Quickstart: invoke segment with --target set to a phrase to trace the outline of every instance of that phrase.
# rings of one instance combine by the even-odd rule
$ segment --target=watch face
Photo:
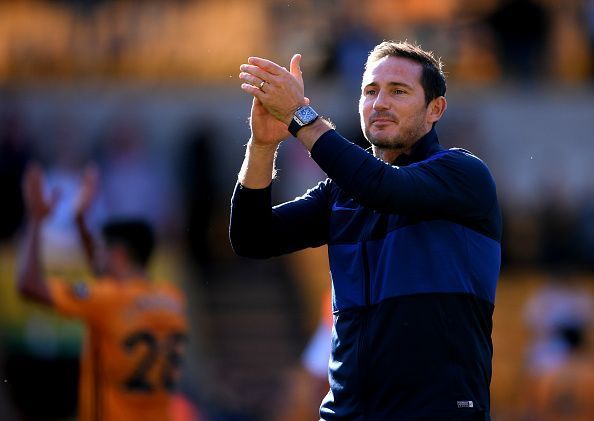
[[[312,108],[308,106],[304,106],[304,107],[299,108],[295,114],[297,118],[301,121],[303,125],[306,125],[315,120],[318,115],[313,108]]]

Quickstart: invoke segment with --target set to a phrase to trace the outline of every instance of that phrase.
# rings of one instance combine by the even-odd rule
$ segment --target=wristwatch
[[[294,113],[293,118],[288,127],[288,130],[292,135],[296,137],[298,131],[303,127],[311,124],[318,119],[319,116],[315,110],[311,107],[306,105],[298,108]]]

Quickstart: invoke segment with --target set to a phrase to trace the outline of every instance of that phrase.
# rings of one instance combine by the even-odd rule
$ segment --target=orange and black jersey
[[[142,280],[129,281],[121,283],[108,278],[92,284],[81,283],[71,284],[56,280],[50,282],[52,298],[56,309],[62,314],[79,318],[86,322],[87,334],[81,359],[81,368],[79,402],[79,421],[116,420],[166,420],[170,418],[171,399],[179,373],[179,367],[185,347],[187,327],[183,299],[178,289],[170,285],[155,284]]]

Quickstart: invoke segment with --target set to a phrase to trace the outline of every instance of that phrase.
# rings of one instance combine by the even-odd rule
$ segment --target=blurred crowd
[[[298,49],[308,60],[304,63],[310,75],[343,77],[347,82],[358,82],[360,59],[379,39],[406,38],[432,45],[446,61],[451,79],[481,85],[512,79],[533,83],[551,79],[573,83],[591,80],[594,73],[591,59],[594,40],[593,6],[591,0],[414,0],[368,0],[363,8],[357,0],[299,0],[284,2],[273,0],[252,0],[248,6],[242,0],[232,0],[223,4],[215,0],[151,1],[68,0],[54,1],[21,0],[0,3],[0,76],[14,80],[69,78],[96,78],[150,80],[185,80],[224,83],[235,75],[237,62],[254,53],[282,60]]]
[[[250,55],[265,55],[282,61],[296,51],[303,53],[306,90],[351,141],[364,145],[355,111],[363,63],[369,50],[380,40],[409,38],[436,52],[445,60],[452,100],[439,134],[449,134],[453,144],[477,152],[494,171],[504,212],[503,273],[495,315],[494,420],[594,419],[592,378],[582,373],[593,373],[594,209],[594,169],[589,165],[594,149],[594,0],[372,0],[230,1],[150,1],[64,0],[0,2],[0,288],[3,294],[0,327],[0,372],[7,380],[0,395],[0,409],[20,419],[45,419],[31,409],[31,401],[52,403],[39,397],[49,393],[52,384],[38,379],[43,374],[55,377],[57,368],[73,377],[56,396],[73,400],[46,414],[63,419],[73,414],[76,356],[59,347],[48,353],[48,332],[54,332],[54,342],[78,340],[80,331],[19,303],[11,292],[14,260],[24,216],[21,182],[28,161],[41,162],[50,188],[57,188],[62,200],[44,230],[47,263],[61,271],[81,272],[70,265],[81,252],[75,232],[72,203],[86,165],[98,167],[100,190],[89,221],[93,231],[113,216],[143,217],[153,223],[164,246],[155,270],[172,273],[188,294],[195,339],[183,388],[191,401],[212,419],[248,420],[273,419],[278,411],[271,396],[281,395],[294,413],[310,414],[319,403],[318,389],[324,389],[315,360],[306,344],[327,315],[320,308],[330,282],[322,259],[305,254],[265,263],[235,259],[227,241],[228,204],[246,140],[249,99],[241,95],[237,81],[238,66]],[[288,200],[324,177],[299,145],[288,141],[280,150],[276,200]],[[583,377],[584,387],[563,389],[561,385]],[[45,389],[24,391],[28,382],[40,382]],[[533,384],[534,395],[525,395],[524,382]],[[316,388],[299,387],[313,378],[317,378]],[[39,372],[21,371],[35,363]],[[497,358],[515,358],[514,363]]]

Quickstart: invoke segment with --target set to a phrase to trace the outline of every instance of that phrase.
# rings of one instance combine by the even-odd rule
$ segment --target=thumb
[[[300,68],[300,62],[302,57],[301,54],[294,54],[291,60],[290,65],[290,73],[303,85],[303,81],[302,72]]]

